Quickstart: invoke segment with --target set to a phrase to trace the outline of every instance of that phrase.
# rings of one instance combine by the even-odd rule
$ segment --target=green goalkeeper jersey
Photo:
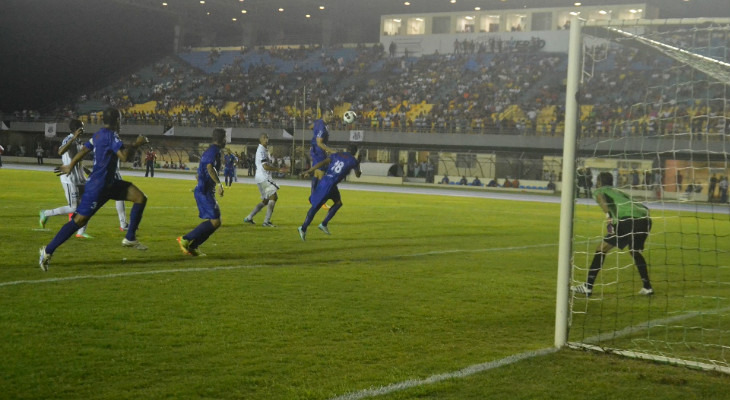
[[[627,194],[610,186],[602,186],[594,191],[593,194],[595,200],[599,194],[605,197],[613,223],[617,223],[619,219],[630,218],[643,218],[649,216],[649,210],[643,204],[636,202]]]

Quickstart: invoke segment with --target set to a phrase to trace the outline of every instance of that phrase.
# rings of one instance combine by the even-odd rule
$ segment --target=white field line
[[[372,388],[350,393],[330,399],[332,400],[356,400],[383,395],[412,388],[436,383],[451,379],[459,379],[482,372],[515,363],[523,360],[551,354],[557,352],[558,348],[547,348],[539,350],[521,353],[509,356],[498,360],[472,365],[457,371],[433,375],[424,379],[417,379],[409,380],[376,388]]]
[[[523,360],[554,353],[558,348],[547,348],[543,349],[516,354],[498,360],[472,365],[457,371],[435,375],[419,380],[410,380],[386,386],[354,392],[334,398],[334,400],[354,400],[386,394],[419,386],[440,382],[445,380],[463,378],[478,373],[507,365]],[[177,273],[224,271],[244,269],[275,268],[285,267],[285,265],[240,265],[236,266],[228,266],[204,268],[190,268],[127,272],[99,275],[80,275],[67,277],[32,280],[25,280],[5,282],[0,282],[0,287],[6,287],[27,284],[35,284],[52,283],[90,279],[110,279],[124,277]],[[535,248],[553,247],[558,244],[541,244],[526,246],[512,246],[512,247],[463,250],[458,249],[427,252],[395,256],[400,258],[460,253],[497,252],[502,251],[517,251]]]
[[[293,265],[287,264],[279,264],[277,265],[242,265],[226,266],[203,268],[199,267],[155,270],[135,271],[98,275],[80,275],[64,277],[32,280],[20,280],[16,281],[0,282],[0,287],[6,287],[27,284],[34,284],[51,283],[91,279],[108,279],[126,277],[163,274],[174,273],[208,272],[213,271],[248,269],[273,268],[283,268]],[[391,256],[386,258],[396,258],[419,257],[434,255],[461,253],[471,253],[526,250],[533,248],[554,247],[558,244],[539,244],[527,246],[465,250],[461,249],[447,250]]]
[[[521,353],[509,356],[499,360],[473,365],[457,371],[434,375],[424,379],[415,380],[409,380],[376,388],[372,388],[350,393],[330,399],[331,400],[357,400],[389,394],[394,392],[435,383],[450,379],[463,378],[475,374],[507,365],[527,359],[550,354],[557,352],[558,348],[546,348],[540,350]],[[653,321],[625,328],[621,330],[584,339],[583,343],[598,343],[604,339],[617,338],[629,335],[649,328],[683,320],[703,314],[700,310]],[[580,348],[593,348],[594,346],[569,343],[569,347]],[[730,308],[725,308],[717,311],[726,313]]]

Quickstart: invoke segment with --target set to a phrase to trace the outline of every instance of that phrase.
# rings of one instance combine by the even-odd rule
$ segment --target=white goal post
[[[730,373],[730,213],[727,202],[727,178],[730,173],[730,18],[585,21],[575,16],[571,21],[566,87],[565,122],[554,346],[599,350],[638,358]],[[583,189],[590,194],[590,185],[578,186],[577,170],[611,172],[616,187],[641,200],[650,210],[653,223],[644,253],[656,294],[649,296],[638,295],[636,289],[641,283],[628,250],[613,249],[597,279],[591,295],[571,292],[571,287],[584,281],[596,247],[607,233],[601,210],[593,199],[576,199]],[[645,83],[627,92],[616,80],[641,78],[646,73]],[[605,96],[612,109],[584,101],[590,97]],[[586,56],[587,41],[591,47],[600,47],[603,57],[592,59]],[[611,116],[593,118],[602,112]],[[587,74],[588,63],[593,70]]]

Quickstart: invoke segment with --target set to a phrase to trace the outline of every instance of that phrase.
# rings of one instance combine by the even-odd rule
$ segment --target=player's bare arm
[[[207,167],[207,171],[211,178],[215,183],[217,187],[218,194],[222,197],[224,194],[224,189],[217,172],[213,166],[212,164],[208,164]]]
[[[268,162],[266,162],[262,164],[264,170],[269,171],[277,172],[280,171],[280,168],[275,166]]]
[[[316,140],[317,146],[319,147],[328,154],[337,152],[336,151],[336,150],[331,148],[325,144],[323,139],[318,137]]]
[[[606,213],[606,214],[610,214],[610,210],[608,204],[604,195],[603,194],[599,194],[596,196],[596,200],[602,211]]]
[[[329,157],[316,164],[309,169],[301,173],[301,177],[305,177],[308,175],[313,171],[317,170],[322,167],[328,165],[331,161]]]
[[[122,162],[128,161],[129,157],[134,155],[139,147],[144,144],[149,143],[149,140],[145,136],[139,135],[131,146],[127,147],[126,146],[121,149],[117,151],[117,155]]]
[[[85,128],[81,127],[79,128],[73,132],[73,136],[74,135],[72,140],[68,140],[65,144],[58,149],[58,155],[61,156],[67,152],[71,145],[74,145],[76,139],[84,132],[84,129]]]
[[[76,155],[71,161],[71,163],[67,165],[62,165],[53,169],[57,176],[64,175],[68,175],[75,165],[81,161],[91,150],[85,147],[83,147]]]

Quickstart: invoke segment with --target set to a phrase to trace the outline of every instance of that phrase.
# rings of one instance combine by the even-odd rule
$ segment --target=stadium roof
[[[258,35],[257,44],[303,41],[310,39],[315,42],[322,37],[321,32],[324,23],[340,37],[345,36],[353,42],[373,42],[378,40],[380,15],[392,14],[459,11],[469,11],[479,7],[483,10],[575,6],[577,0],[113,0],[127,6],[146,9],[173,15],[186,26],[197,32],[208,32],[208,41],[217,41],[216,45],[228,45],[231,40],[240,42],[242,35]],[[578,3],[587,6],[645,3],[654,5],[660,9],[660,17],[707,17],[730,16],[727,0],[582,0]]]
[[[70,95],[95,90],[173,52],[173,32],[176,25],[182,27],[180,46],[231,46],[245,44],[276,44],[322,43],[323,31],[345,43],[379,41],[380,15],[436,12],[499,9],[573,6],[576,0],[452,0],[390,0],[32,0],[3,0],[3,11],[0,15],[0,54],[4,55],[0,68],[0,91],[14,95],[0,97],[0,110],[7,112],[27,108],[35,109],[49,107]],[[647,3],[660,8],[660,17],[730,17],[729,0],[580,0],[584,6]]]

